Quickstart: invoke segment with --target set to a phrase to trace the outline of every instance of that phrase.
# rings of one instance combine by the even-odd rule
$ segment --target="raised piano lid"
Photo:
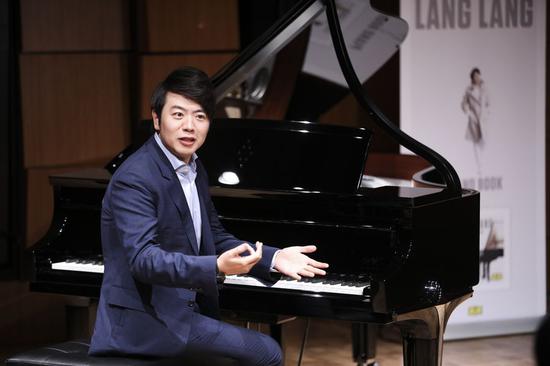
[[[212,78],[215,86],[216,97],[219,102],[224,98],[240,83],[249,82],[252,76],[261,75],[260,71],[272,62],[277,54],[289,43],[312,25],[318,28],[323,28],[321,32],[327,31],[325,22],[320,20],[327,9],[325,4],[330,2],[319,0],[301,0],[265,32],[230,62],[226,65]],[[403,19],[383,14],[372,7],[369,0],[359,7],[363,11],[360,13],[361,19],[354,20],[369,26],[364,29],[369,32],[362,37],[361,54],[369,54],[368,60],[360,60],[365,71],[361,73],[362,81],[364,81],[377,70],[398,50],[408,31],[408,25]],[[340,6],[340,10],[348,20],[355,16],[348,12],[357,9]],[[308,47],[315,47],[314,41],[309,43]],[[331,41],[327,32],[327,42]]]
[[[240,95],[245,102],[250,99],[251,94],[246,95],[246,88],[250,89],[250,80],[257,76],[265,65],[270,63],[281,49],[305,29],[325,10],[331,37],[341,70],[352,94],[360,105],[366,110],[371,120],[379,126],[402,145],[420,156],[433,165],[442,178],[444,184],[443,188],[428,190],[409,189],[406,193],[399,193],[400,196],[413,197],[428,195],[434,199],[457,197],[472,192],[463,192],[456,172],[449,162],[436,152],[406,134],[393,124],[367,96],[360,80],[356,74],[346,47],[345,36],[341,30],[337,7],[334,0],[302,0],[267,31],[213,77],[217,100],[221,101],[229,95]],[[383,25],[378,28],[369,27],[369,40],[364,46],[368,53],[376,56],[361,61],[375,64],[368,69],[377,70],[397,50],[401,42],[405,37],[408,27],[404,20],[383,14],[372,8],[368,1],[366,16],[372,19],[378,17],[384,18]],[[238,174],[234,175],[229,163],[227,170],[215,164],[215,158],[210,157],[210,153],[200,152],[208,161],[207,168],[211,165],[214,170],[211,179],[212,184],[227,187],[237,180]],[[247,188],[256,184],[258,188],[306,188],[295,182],[277,183],[270,187],[268,183],[248,177],[241,185]],[[321,182],[312,190],[325,188],[329,191],[349,192],[351,187],[357,188],[357,177],[351,173],[352,181],[343,183],[338,187],[334,184],[323,187]],[[341,162],[346,162],[351,156],[344,153],[346,149],[340,150],[327,139],[325,153],[333,150]],[[212,140],[222,140],[217,138],[216,125],[209,134],[210,143],[205,144],[205,150],[212,145]],[[248,119],[249,125],[252,129],[256,129],[266,121]],[[243,147],[242,142],[237,142],[234,151],[240,151]],[[282,154],[281,159],[288,159],[295,155],[290,156]],[[401,187],[392,191],[404,191]],[[227,153],[227,146],[221,150]],[[330,172],[322,177],[330,177]],[[253,103],[262,103],[255,99]],[[308,123],[308,128],[315,126]],[[327,134],[330,127],[326,125]],[[215,122],[221,125],[224,121]],[[225,178],[221,175],[228,172]],[[276,155],[281,151],[274,151]]]

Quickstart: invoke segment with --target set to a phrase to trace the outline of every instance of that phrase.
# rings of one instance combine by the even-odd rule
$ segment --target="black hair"
[[[474,79],[474,76],[476,73],[480,75],[481,75],[481,73],[479,69],[479,68],[476,67],[472,69],[470,73],[470,78],[473,82]]]
[[[155,89],[151,98],[151,110],[155,112],[160,120],[166,97],[167,92],[171,92],[182,96],[199,104],[206,114],[210,121],[213,119],[215,111],[215,103],[214,88],[207,74],[196,68],[190,66],[186,66],[177,69],[171,72]]]

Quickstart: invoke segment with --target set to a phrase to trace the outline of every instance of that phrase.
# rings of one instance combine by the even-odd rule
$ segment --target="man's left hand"
[[[309,277],[313,277],[316,275],[325,275],[326,273],[323,269],[328,268],[329,264],[317,261],[309,257],[305,253],[311,253],[315,252],[317,248],[313,245],[309,245],[307,246],[295,246],[284,248],[278,252],[275,259],[274,268],[281,273],[291,277],[297,280],[301,280],[301,276]]]

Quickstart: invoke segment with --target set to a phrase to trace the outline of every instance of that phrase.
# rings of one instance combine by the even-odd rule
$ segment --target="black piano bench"
[[[5,366],[111,366],[208,366],[238,366],[237,361],[227,358],[214,357],[210,355],[205,355],[199,359],[194,360],[179,358],[139,358],[117,357],[94,357],[88,355],[89,342],[83,341],[68,341],[65,342],[39,348],[20,353],[9,358],[5,362]]]

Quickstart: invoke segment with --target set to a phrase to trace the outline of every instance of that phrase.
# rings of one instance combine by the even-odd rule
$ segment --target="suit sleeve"
[[[238,239],[226,231],[219,219],[218,214],[213,204],[208,191],[208,181],[207,174],[202,164],[198,164],[201,171],[201,184],[205,184],[206,186],[205,192],[207,192],[207,211],[209,216],[209,220],[216,250],[218,255],[243,243],[244,241]],[[252,268],[251,273],[252,275],[266,279],[271,280],[270,274],[271,264],[273,256],[278,249],[264,244],[262,252],[262,259]],[[254,249],[256,244],[249,243]]]
[[[156,199],[158,201],[158,193],[146,185],[142,179],[131,172],[126,171],[123,178],[119,175],[113,180],[111,188],[105,198],[107,205],[110,209],[111,216],[132,274],[135,278],[145,283],[176,287],[199,288],[206,293],[215,293],[217,289],[215,270],[216,256],[191,256],[178,252],[169,252],[162,249],[157,241],[157,234],[158,224]]]

